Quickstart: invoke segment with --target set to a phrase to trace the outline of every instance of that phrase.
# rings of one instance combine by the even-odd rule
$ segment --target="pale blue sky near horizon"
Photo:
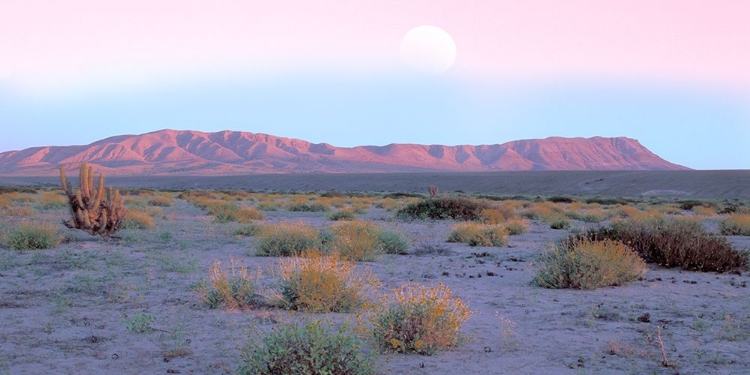
[[[473,0],[309,0],[244,1],[176,0],[91,1],[5,0],[0,1],[0,152],[43,146],[84,145],[110,136],[147,133],[163,129],[214,131],[229,130],[263,133],[344,147],[398,143],[475,145],[560,136],[568,137],[619,136],[634,138],[665,160],[696,169],[750,169],[750,1],[656,0],[609,1],[593,0]]]
[[[451,80],[445,77],[400,77],[392,75],[361,78],[307,75],[266,80],[238,79],[184,81],[160,86],[110,90],[88,90],[62,96],[29,96],[0,83],[0,122],[4,135],[0,140],[0,152],[39,146],[58,146],[86,144],[111,136],[146,133],[162,129],[193,130],[209,132],[227,130],[263,133],[344,147],[398,143],[443,144],[493,144],[516,140],[562,136],[566,137],[621,136],[637,139],[653,152],[671,162],[697,169],[750,169],[750,112],[742,95],[728,92],[689,90],[684,88],[639,84],[570,83],[519,86]]]

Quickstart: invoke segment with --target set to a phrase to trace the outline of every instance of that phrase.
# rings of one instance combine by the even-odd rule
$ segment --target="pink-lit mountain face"
[[[316,144],[301,140],[247,132],[225,131],[213,133],[190,131],[162,130],[146,134],[115,136],[82,146],[59,146],[37,147],[0,153],[0,174],[20,176],[48,176],[58,174],[59,166],[76,168],[81,162],[87,162],[109,175],[232,175],[258,173],[345,173],[370,172],[454,171],[599,170],[683,170],[688,168],[668,162],[647,149],[636,140],[622,137],[566,138],[554,137],[544,139],[515,141],[502,144],[472,146],[468,145],[453,146],[406,144],[393,144],[382,146],[335,147],[325,143]]]

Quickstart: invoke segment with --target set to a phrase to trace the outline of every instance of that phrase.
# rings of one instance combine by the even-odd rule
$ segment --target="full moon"
[[[456,45],[451,35],[441,28],[435,26],[425,25],[421,25],[413,28],[406,33],[401,42],[400,49],[400,53],[405,62],[417,71],[426,74],[441,74],[448,70],[454,63],[456,56]]]

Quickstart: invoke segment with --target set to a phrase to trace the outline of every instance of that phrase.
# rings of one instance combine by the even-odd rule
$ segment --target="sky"
[[[697,169],[750,169],[750,13],[750,2],[742,0],[695,1],[691,0],[442,1],[374,0],[291,1],[119,0],[0,0],[0,152],[39,146],[87,144],[113,135],[146,133],[162,129],[212,131],[231,130],[270,134],[345,147],[397,143],[460,145],[496,144],[514,140],[551,137],[623,136],[633,138],[666,160]],[[426,74],[412,69],[399,51],[403,35],[419,25],[434,25],[448,32],[455,43],[455,63],[442,74]]]

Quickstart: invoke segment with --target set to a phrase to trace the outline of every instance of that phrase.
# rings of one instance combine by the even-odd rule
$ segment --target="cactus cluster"
[[[117,189],[105,191],[103,174],[99,175],[98,185],[94,188],[92,167],[83,162],[80,168],[79,188],[75,190],[67,180],[64,166],[60,167],[61,184],[68,198],[72,218],[64,223],[67,227],[83,230],[92,235],[100,235],[104,237],[108,237],[121,228],[125,215],[125,211],[122,199]]]

